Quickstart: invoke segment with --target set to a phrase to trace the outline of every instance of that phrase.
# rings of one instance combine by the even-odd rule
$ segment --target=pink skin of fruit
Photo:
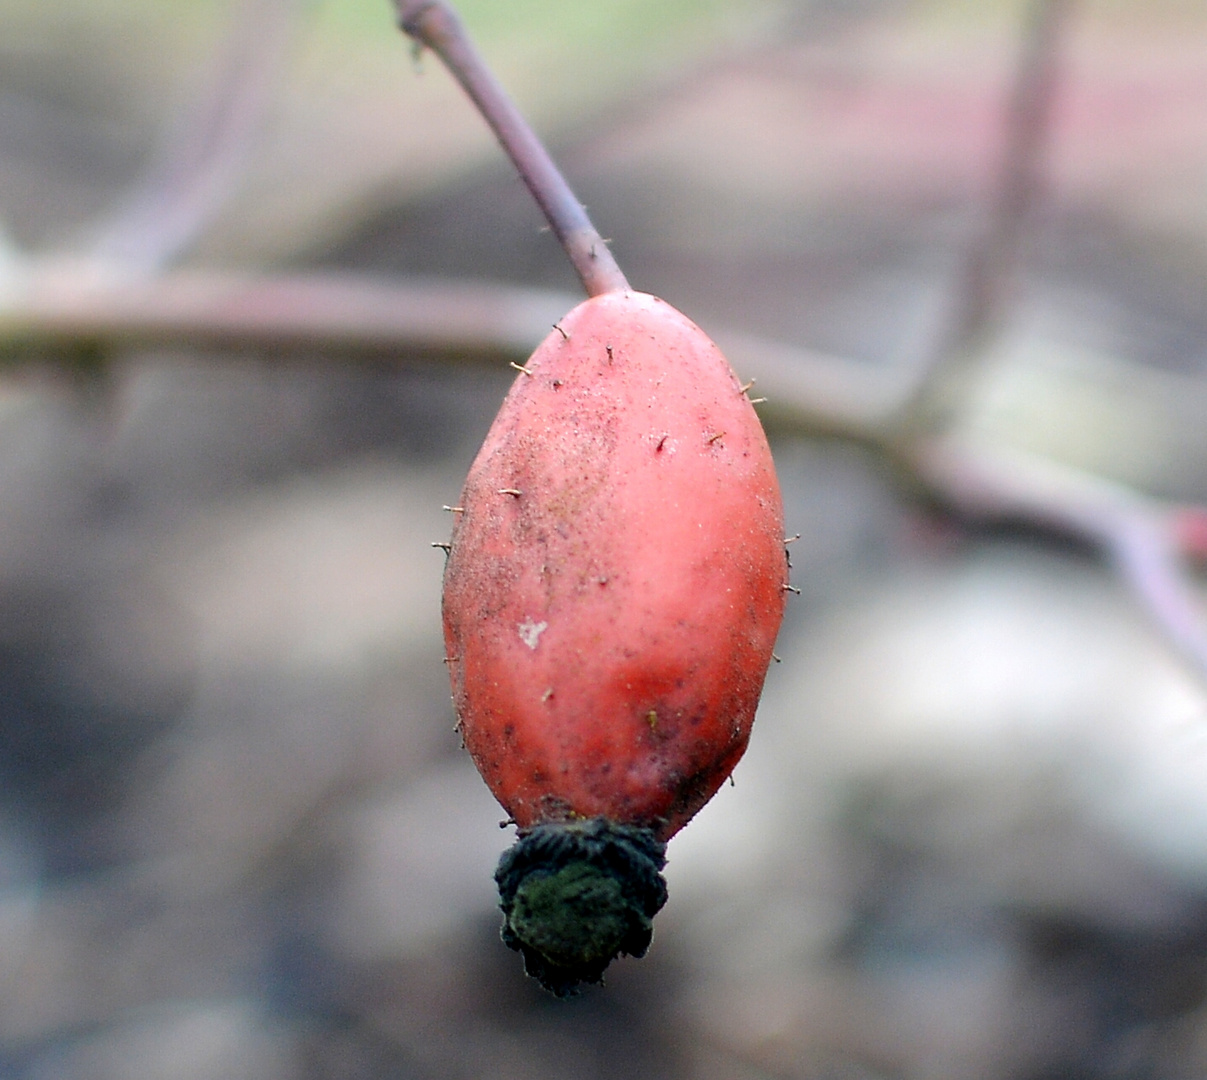
[[[676,833],[717,790],[744,752],[782,615],[787,578],[781,498],[769,447],[754,409],[724,357],[700,329],[667,303],[644,293],[608,292],[579,304],[546,338],[517,377],[470,471],[456,517],[444,582],[443,618],[455,706],[466,745],[492,792],[522,831],[541,823],[598,817],[652,829],[661,841]]]

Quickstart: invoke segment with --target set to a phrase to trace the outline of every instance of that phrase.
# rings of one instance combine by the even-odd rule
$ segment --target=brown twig
[[[173,270],[151,278],[82,278],[72,263],[49,261],[28,266],[20,289],[0,290],[0,344],[52,342],[112,345],[187,341],[210,344],[237,343],[267,347],[317,344],[380,351],[411,349],[445,352],[469,363],[500,355],[523,360],[577,298],[565,293],[483,282],[385,278],[353,273],[256,274],[200,270]],[[876,444],[888,438],[890,420],[909,384],[857,361],[776,342],[720,326],[711,335],[741,370],[754,372],[769,401],[760,410],[769,423],[795,430],[821,431]]]
[[[284,55],[298,0],[241,0],[216,60],[207,91],[180,115],[159,153],[142,179],[125,195],[114,215],[94,230],[87,248],[90,257],[128,273],[153,274],[178,259],[195,241],[223,207],[237,183],[275,85]]]
[[[630,287],[607,246],[549,154],[474,47],[455,12],[442,0],[396,0],[399,24],[406,33],[439,56],[476,105],[529,188],[570,259],[589,297]]]
[[[407,348],[445,351],[472,357],[498,353],[525,357],[576,299],[561,293],[483,283],[429,280],[394,281],[353,274],[244,275],[200,270],[175,270],[150,278],[81,279],[71,264],[49,262],[30,271],[19,289],[0,295],[0,343],[45,342],[89,342],[104,345],[175,341],[215,344],[235,342],[266,346],[321,344],[380,350]]]

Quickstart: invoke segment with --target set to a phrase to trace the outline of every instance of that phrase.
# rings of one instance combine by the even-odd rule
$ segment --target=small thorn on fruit
[[[523,493],[521,490],[513,488],[503,488],[498,490],[499,494],[509,495],[517,498],[521,497]]]
[[[446,512],[459,513],[464,513],[464,506],[455,506],[445,505],[441,508]]]
[[[533,375],[532,371],[528,369],[525,365],[518,364],[513,361],[508,363],[510,367],[530,377]]]
[[[557,330],[562,336],[564,341],[569,341],[569,334],[557,323],[552,324],[553,329]]]

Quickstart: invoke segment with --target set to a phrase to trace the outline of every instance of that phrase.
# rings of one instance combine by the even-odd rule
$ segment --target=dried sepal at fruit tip
[[[605,968],[620,955],[644,956],[652,939],[652,919],[667,901],[667,889],[661,871],[665,865],[665,846],[651,830],[598,818],[583,821],[541,824],[527,831],[501,858],[495,875],[504,917],[502,940],[525,957],[525,971],[558,997],[572,996],[583,983],[601,983]]]

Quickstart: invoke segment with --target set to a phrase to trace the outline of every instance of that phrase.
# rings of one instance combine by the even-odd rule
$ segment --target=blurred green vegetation
[[[236,199],[208,236],[204,257],[248,263],[288,256],[336,234],[373,207],[439,185],[498,154],[482,122],[435,60],[414,61],[387,0],[293,0],[299,6],[293,40],[259,142]],[[213,78],[215,56],[243,0],[42,0],[0,0],[0,145],[10,159],[0,173],[0,211],[25,243],[69,233],[113,198],[138,169],[177,110]],[[765,37],[792,6],[789,0],[661,0],[656,5],[633,0],[465,0],[457,9],[512,94],[545,134],[555,133],[604,114],[617,101],[632,101],[704,58]],[[83,134],[105,146],[105,169],[86,153],[71,153]],[[28,161],[13,160],[12,138],[3,148],[5,130],[19,133]],[[18,103],[19,121],[5,128],[5,98]],[[50,173],[42,192],[37,170]]]
[[[816,43],[825,27],[867,22],[868,32],[835,39],[828,65],[882,111],[902,108],[906,90],[967,103],[1007,85],[1022,17],[1032,0],[753,0],[460,0],[456,5],[494,69],[556,153],[585,130],[657,104],[680,76],[788,35]],[[504,164],[485,126],[437,60],[415,60],[395,25],[391,0],[281,0],[297,4],[297,25],[255,149],[230,206],[208,231],[198,257],[229,264],[262,265],[323,249],[378,212],[440,190],[477,170]],[[172,117],[213,78],[214,58],[241,0],[0,0],[0,215],[20,242],[40,246],[71,234],[111,204],[151,155]],[[1172,237],[1203,225],[1197,83],[1207,8],[1200,0],[1078,0],[1070,56],[1070,95],[1052,164],[1055,181],[1118,213],[1142,214]],[[873,170],[895,181],[908,177],[907,124],[876,128],[866,112],[849,115],[822,93],[763,162],[709,131],[697,137],[712,168],[730,184],[736,171],[780,177],[796,134],[809,141],[794,148],[811,166],[779,185],[793,202],[837,162],[864,157],[878,164],[855,174],[858,190]],[[749,132],[772,132],[783,109],[765,86],[729,120]],[[1160,98],[1164,119],[1153,123],[1128,106],[1132,86],[1145,82],[1149,101]],[[678,136],[666,118],[652,143],[660,150]],[[1131,154],[1115,153],[1119,138],[1138,140]],[[823,190],[853,190],[846,176]],[[935,160],[931,171],[967,171]],[[1117,126],[1135,113],[1133,130]]]
[[[659,75],[730,41],[736,45],[761,32],[790,5],[784,0],[661,0],[656,5],[638,0],[510,0],[466,0],[456,5],[472,33],[500,70],[515,77],[517,95],[583,106],[632,83],[632,78]],[[63,65],[78,62],[120,69],[134,91],[184,79],[210,52],[239,5],[238,0],[87,0],[0,0],[0,56],[34,52]],[[354,67],[367,78],[382,61],[395,67],[404,60],[390,0],[295,0],[299,8],[300,37],[294,76],[303,79],[325,67]]]

